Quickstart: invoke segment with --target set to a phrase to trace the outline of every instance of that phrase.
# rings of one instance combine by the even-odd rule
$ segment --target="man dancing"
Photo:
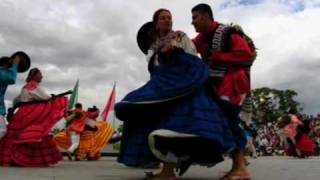
[[[239,114],[242,106],[247,96],[250,94],[249,69],[255,57],[255,48],[245,40],[243,32],[232,26],[227,26],[219,23],[214,20],[212,11],[210,6],[206,4],[199,4],[192,9],[192,23],[195,29],[199,34],[195,37],[193,41],[197,49],[201,56],[210,67],[210,85],[209,90],[227,117],[232,130],[237,143],[237,148],[231,153],[233,162],[232,169],[221,179],[250,179],[250,175],[246,168],[245,163],[244,150],[246,142],[245,134],[239,125],[240,121]]]

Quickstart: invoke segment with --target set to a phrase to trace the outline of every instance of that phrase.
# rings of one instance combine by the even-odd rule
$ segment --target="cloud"
[[[86,107],[96,105],[102,108],[106,102],[108,94],[111,90],[113,83],[117,81],[117,100],[121,99],[126,93],[144,84],[149,78],[145,58],[136,45],[136,32],[143,23],[150,21],[154,11],[159,8],[169,8],[173,15],[174,29],[184,30],[191,38],[196,35],[191,24],[191,8],[200,2],[209,3],[213,8],[215,18],[223,23],[234,22],[242,25],[245,30],[254,40],[259,50],[259,56],[252,69],[253,87],[269,86],[274,88],[293,89],[299,93],[299,99],[305,106],[308,113],[316,113],[320,104],[314,98],[317,94],[317,68],[319,64],[319,55],[318,51],[320,35],[315,26],[320,16],[319,12],[320,4],[317,0],[304,1],[300,0],[258,0],[244,1],[208,0],[204,1],[192,0],[188,1],[170,0],[155,1],[141,0],[137,1],[111,0],[106,1],[100,0],[91,1],[87,0],[53,1],[49,0],[3,0],[0,6],[0,56],[9,55],[18,50],[25,50],[32,57],[32,66],[40,67],[44,74],[43,87],[50,93],[58,93],[72,88],[78,78],[80,81],[79,99]],[[9,87],[6,99],[10,100],[18,94],[24,82],[27,73],[19,74],[16,85]],[[308,87],[308,94],[304,87]]]

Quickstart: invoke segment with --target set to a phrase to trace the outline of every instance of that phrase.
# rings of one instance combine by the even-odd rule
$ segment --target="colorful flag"
[[[79,81],[78,79],[74,87],[70,98],[68,104],[67,110],[69,110],[69,111],[73,109],[75,105],[78,101],[78,91]]]
[[[112,111],[114,106],[115,100],[115,94],[116,96],[115,92],[116,84],[115,82],[114,85],[106,105],[101,115],[101,119],[102,121],[106,121],[109,113],[111,112],[109,111]]]

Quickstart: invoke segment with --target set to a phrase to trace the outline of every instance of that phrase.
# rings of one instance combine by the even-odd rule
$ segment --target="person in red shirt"
[[[248,69],[252,63],[253,50],[252,50],[247,42],[240,34],[236,33],[227,27],[231,27],[219,23],[214,20],[212,11],[210,6],[206,4],[197,4],[192,10],[192,23],[197,33],[199,33],[193,40],[198,52],[203,60],[208,64],[210,71],[210,76],[209,91],[211,92],[212,96],[218,103],[220,107],[228,118],[237,142],[237,147],[231,154],[233,162],[232,169],[221,179],[251,179],[245,164],[244,150],[246,142],[245,135],[239,125],[240,121],[239,115],[241,107],[245,99],[250,93],[250,88],[249,73]]]
[[[82,105],[81,103],[77,103],[75,106],[75,108],[71,113],[71,115],[67,116],[66,119],[68,125],[67,126],[67,131],[70,138],[71,144],[71,145],[67,150],[66,152],[69,160],[72,160],[72,155],[79,146],[80,142],[80,134],[84,131],[85,123],[85,119],[87,118],[87,114],[86,112],[82,110]]]

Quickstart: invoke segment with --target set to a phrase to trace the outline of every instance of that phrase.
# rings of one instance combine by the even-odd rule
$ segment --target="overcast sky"
[[[191,24],[191,8],[201,2],[209,3],[213,9],[215,19],[223,23],[236,23],[241,25],[247,34],[251,36],[259,50],[257,59],[253,66],[252,79],[253,89],[265,86],[280,89],[292,89],[299,93],[297,100],[301,102],[307,113],[314,114],[320,111],[320,77],[318,73],[320,69],[320,29],[319,25],[320,13],[320,0],[213,0],[209,1],[185,0],[0,0],[0,56],[10,55],[17,50],[22,50],[28,53],[32,60],[32,67],[39,67],[43,72],[44,79],[42,85],[50,93],[59,93],[73,88],[76,80],[80,78],[79,100],[86,107],[96,105],[102,109],[115,82],[117,82],[117,100],[121,99],[126,93],[144,84],[148,79],[147,64],[144,56],[139,50],[136,43],[136,33],[140,26],[151,19],[153,12],[159,8],[167,8],[173,13],[174,29],[185,31],[191,38],[196,35]],[[7,103],[19,93],[27,73],[21,73],[18,78],[15,85],[9,87],[6,95]]]

